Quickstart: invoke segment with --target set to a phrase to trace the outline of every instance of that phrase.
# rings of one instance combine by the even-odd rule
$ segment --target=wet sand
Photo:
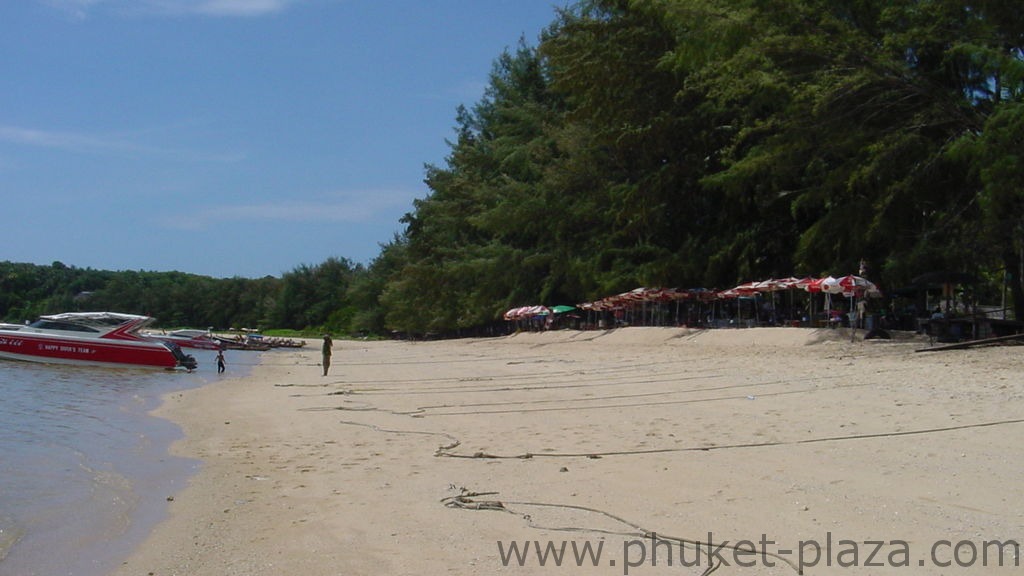
[[[142,575],[539,574],[700,574],[708,570],[708,539],[720,574],[796,574],[802,559],[804,574],[1018,573],[1020,557],[1004,545],[1001,569],[991,541],[1024,541],[1024,504],[1019,497],[1024,457],[1024,349],[1011,346],[936,353],[914,353],[926,340],[850,341],[847,331],[786,328],[701,331],[664,328],[629,328],[612,331],[521,334],[503,338],[414,343],[336,341],[331,375],[321,377],[318,346],[268,353],[250,375],[169,396],[157,413],[181,425],[186,436],[173,453],[203,460],[202,469],[182,492],[171,495],[170,515],[114,576]],[[535,545],[568,546],[560,568],[549,554],[543,567]],[[571,547],[591,549],[579,569]],[[533,552],[509,553],[513,541]]]

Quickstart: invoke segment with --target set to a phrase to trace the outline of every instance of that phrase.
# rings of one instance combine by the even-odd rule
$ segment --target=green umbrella
[[[568,312],[572,311],[576,309],[574,306],[564,305],[558,305],[550,308],[551,311],[556,314]]]

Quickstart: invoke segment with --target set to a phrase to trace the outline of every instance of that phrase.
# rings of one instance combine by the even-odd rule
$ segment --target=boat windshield
[[[31,328],[50,330],[87,332],[95,333],[100,331],[91,327],[75,323],[44,319],[40,319],[30,324]]]

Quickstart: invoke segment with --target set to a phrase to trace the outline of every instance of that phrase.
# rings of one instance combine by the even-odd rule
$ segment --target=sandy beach
[[[303,349],[265,353],[250,375],[171,395],[156,413],[181,425],[186,436],[172,450],[204,464],[181,493],[147,495],[169,501],[170,515],[114,576],[529,574],[702,574],[715,567],[720,574],[868,574],[1020,574],[1021,557],[1011,541],[1024,542],[1024,348],[1013,346],[915,354],[928,340],[851,341],[847,331],[788,328],[699,331],[670,328],[628,328],[604,332],[525,333],[502,338],[431,342],[336,341],[330,376],[321,376],[317,342]]]

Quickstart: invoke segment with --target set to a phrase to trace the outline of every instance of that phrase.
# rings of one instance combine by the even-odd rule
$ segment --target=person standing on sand
[[[331,361],[333,341],[329,335],[325,334],[323,338],[322,353],[323,376],[327,376]]]

